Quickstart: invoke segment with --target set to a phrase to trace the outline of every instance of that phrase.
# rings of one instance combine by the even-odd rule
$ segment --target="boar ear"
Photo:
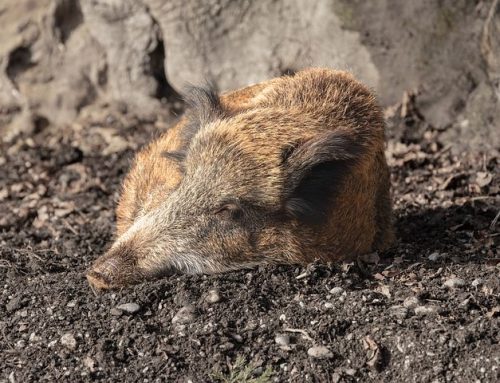
[[[217,118],[223,118],[225,112],[219,96],[216,91],[214,85],[208,84],[203,87],[198,87],[192,86],[188,88],[185,96],[185,100],[189,109],[187,111],[192,117],[196,117],[200,122],[205,123]]]
[[[220,98],[213,85],[208,84],[204,87],[199,87],[191,86],[186,90],[184,98],[186,102],[187,107],[185,115],[187,116],[188,123],[183,130],[184,141],[188,144],[202,126],[215,120],[225,118],[229,116],[229,112],[223,105]]]
[[[363,152],[362,144],[347,132],[341,131],[325,132],[305,142],[286,148],[283,153],[283,164],[286,170],[285,199],[285,210],[287,214],[306,223],[313,224],[320,224],[327,218],[328,208],[336,193],[340,188],[340,184],[349,172]]]

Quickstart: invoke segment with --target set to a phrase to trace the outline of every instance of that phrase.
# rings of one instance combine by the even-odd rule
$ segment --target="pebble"
[[[428,257],[429,260],[433,262],[437,261],[438,260],[443,256],[437,252],[433,252],[435,253],[430,254]]]
[[[399,306],[392,306],[391,309],[393,313],[397,318],[404,319],[408,317],[409,309],[405,307],[401,306],[397,305]]]
[[[62,335],[60,339],[60,343],[67,348],[73,350],[76,348],[77,343],[75,338],[71,333],[67,333],[63,335]]]
[[[26,342],[22,339],[18,340],[15,344],[15,348],[21,349],[25,347],[26,346]]]
[[[459,278],[450,278],[443,283],[443,286],[449,288],[456,288],[465,286],[466,284],[464,280]]]
[[[275,336],[275,342],[281,347],[286,347],[290,345],[290,336],[285,334],[279,334]]]
[[[42,338],[40,336],[36,335],[37,334],[33,332],[32,334],[31,332],[29,339],[30,343],[35,343],[41,341]]]
[[[172,319],[172,323],[176,323],[183,324],[193,322],[196,318],[196,310],[194,306],[190,305],[186,305],[179,310]]]
[[[209,291],[205,299],[207,303],[217,303],[221,301],[221,297],[219,292],[217,289],[213,289]]]
[[[21,306],[21,297],[18,296],[13,298],[5,305],[7,312],[12,312],[20,308]]]
[[[252,371],[252,376],[257,377],[261,376],[263,374],[264,370],[265,369],[261,366],[256,368]],[[251,381],[253,381],[252,379]]]
[[[224,351],[233,349],[235,347],[233,343],[229,342],[226,342],[222,344],[218,347],[222,350],[224,350]]]
[[[324,303],[324,307],[328,309],[332,308],[335,306],[331,303],[329,302],[325,302],[327,303]]]
[[[309,348],[307,351],[307,353],[310,357],[318,359],[326,359],[333,358],[333,354],[327,347],[323,346],[316,346]]]
[[[239,343],[242,343],[243,341],[243,337],[241,335],[237,334],[231,334],[231,337]]]
[[[355,376],[357,371],[356,370],[351,368],[348,368],[344,370],[345,374],[349,375],[350,376]]]
[[[421,305],[421,302],[419,298],[415,296],[413,296],[406,298],[403,302],[403,306],[411,309]]]
[[[117,309],[124,312],[131,314],[133,314],[139,311],[140,310],[140,306],[136,303],[132,302],[131,303],[127,303],[118,305],[116,308]]]
[[[434,306],[419,306],[414,309],[415,313],[416,314],[422,316],[436,314],[438,311],[438,307]]]
[[[114,316],[121,316],[123,312],[115,307],[110,310],[110,314]]]
[[[92,372],[96,371],[95,370],[95,368],[96,362],[90,356],[86,356],[83,360],[83,365],[87,368]]]
[[[342,292],[346,291],[341,287],[335,287],[331,289],[330,292],[333,295],[340,295],[344,293]]]
[[[48,348],[52,348],[53,347],[57,344],[57,340],[54,340],[50,341],[47,345]]]

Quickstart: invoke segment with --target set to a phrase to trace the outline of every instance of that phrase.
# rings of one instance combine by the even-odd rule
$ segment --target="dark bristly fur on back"
[[[384,120],[373,94],[346,72],[323,69],[308,69],[219,96],[209,88],[192,88],[187,95],[187,110],[182,120],[138,154],[134,166],[125,180],[122,195],[117,210],[117,239],[108,252],[97,260],[86,276],[95,288],[114,288],[173,272],[214,273],[249,267],[262,263],[306,263],[318,259],[324,261],[350,259],[364,253],[386,249],[393,240],[388,170],[384,155]]]

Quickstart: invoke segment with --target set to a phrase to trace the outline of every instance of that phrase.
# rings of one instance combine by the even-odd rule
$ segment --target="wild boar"
[[[219,96],[209,89],[193,88],[187,97],[188,108],[182,120],[139,153],[125,181],[117,210],[117,238],[107,253],[98,258],[86,275],[92,287],[102,289],[119,287],[172,273],[218,273],[268,263],[305,264],[314,260],[327,261],[346,260],[368,252],[387,249],[393,239],[389,173],[384,154],[384,120],[374,95],[347,72],[316,68],[302,71]]]

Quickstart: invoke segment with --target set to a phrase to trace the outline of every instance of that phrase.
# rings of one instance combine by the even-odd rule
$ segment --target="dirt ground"
[[[110,244],[114,230],[114,207],[121,183],[134,151],[166,125],[137,119],[106,108],[56,132],[42,125],[36,135],[0,148],[0,382],[108,381],[135,382],[279,381],[310,382],[392,381],[397,382],[500,382],[500,273],[499,234],[500,192],[499,159],[491,155],[453,155],[449,147],[439,143],[439,132],[428,126],[418,113],[405,105],[387,111],[389,131],[388,159],[391,165],[398,244],[385,254],[373,254],[351,264],[265,267],[215,276],[176,276],[96,296],[85,282],[84,271]]]

